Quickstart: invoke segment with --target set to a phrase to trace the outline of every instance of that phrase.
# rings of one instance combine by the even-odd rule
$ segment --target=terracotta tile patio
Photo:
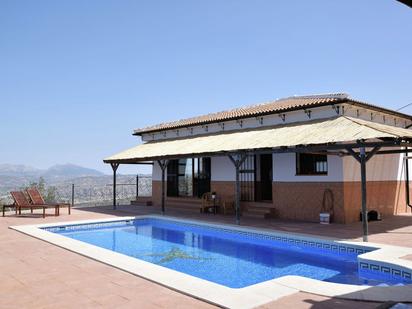
[[[7,226],[16,225],[101,218],[158,212],[153,207],[121,206],[115,211],[105,207],[74,209],[69,217],[63,209],[61,217],[48,216],[44,219],[39,216],[26,215],[20,217],[10,216],[0,219],[0,259],[1,263],[0,282],[0,308],[169,308],[213,308],[213,306],[201,301],[106,265],[12,230]],[[327,226],[311,223],[282,222],[275,220],[245,220],[241,224],[299,233],[304,233],[348,239],[357,239],[361,236],[359,224],[342,225],[334,224]],[[388,218],[381,222],[370,223],[371,241],[412,247],[412,216],[407,215]],[[304,293],[297,293],[266,305],[262,308],[375,308],[378,303],[348,301]],[[201,215],[196,213],[169,211],[168,215],[193,218],[211,221],[233,223],[233,218],[228,216]]]

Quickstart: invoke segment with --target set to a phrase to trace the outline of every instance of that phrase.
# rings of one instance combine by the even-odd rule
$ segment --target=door
[[[264,154],[260,155],[260,182],[261,200],[272,200],[272,175],[273,165],[272,154]]]

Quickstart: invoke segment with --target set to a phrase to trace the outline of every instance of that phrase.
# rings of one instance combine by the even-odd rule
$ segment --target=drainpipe
[[[409,160],[410,158],[408,156],[408,147],[406,147],[406,151],[405,152],[406,156],[404,158],[405,162],[405,166],[406,172],[405,170],[406,182],[406,186],[405,190],[406,196],[406,205],[412,209],[412,205],[410,203],[410,197],[409,180]]]

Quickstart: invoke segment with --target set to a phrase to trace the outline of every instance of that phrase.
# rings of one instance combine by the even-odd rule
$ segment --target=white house
[[[361,161],[366,163],[366,179],[364,196],[368,210],[377,210],[383,217],[399,213],[410,212],[406,170],[408,145],[412,139],[412,116],[352,99],[346,94],[327,94],[322,95],[296,96],[256,105],[156,125],[135,130],[133,134],[140,137],[144,143],[105,159],[105,163],[111,163],[115,170],[119,164],[153,162],[153,203],[157,207],[162,205],[162,165],[164,168],[164,198],[163,207],[198,207],[200,197],[206,192],[215,192],[220,202],[240,201],[239,215],[255,217],[273,217],[297,220],[318,221],[320,211],[332,212],[334,222],[346,223],[359,221],[362,202]],[[238,170],[239,182],[235,181]],[[239,194],[235,193],[239,183]],[[236,170],[236,162],[240,164]]]

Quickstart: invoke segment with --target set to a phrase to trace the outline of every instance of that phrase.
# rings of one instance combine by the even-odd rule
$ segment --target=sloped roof
[[[349,95],[344,93],[335,93],[333,94],[314,95],[302,96],[295,96],[264,103],[237,108],[230,110],[208,114],[170,122],[163,123],[143,128],[134,130],[134,135],[141,135],[144,133],[150,133],[165,130],[175,129],[197,125],[202,125],[210,123],[244,118],[261,116],[273,113],[278,113],[306,108],[343,103],[347,103],[374,110],[384,112],[408,119],[412,119],[412,116],[401,113],[349,98]]]
[[[334,143],[350,143],[361,139],[366,141],[383,138],[390,139],[412,139],[412,130],[367,121],[345,116],[339,116],[332,118],[295,123],[262,128],[231,131],[191,137],[179,138],[171,140],[153,141],[136,146],[104,159],[106,163],[115,162],[122,163],[181,157],[188,157],[206,155],[222,155],[242,151],[251,151],[259,149],[272,149],[284,147],[293,147],[307,145],[322,145]]]

